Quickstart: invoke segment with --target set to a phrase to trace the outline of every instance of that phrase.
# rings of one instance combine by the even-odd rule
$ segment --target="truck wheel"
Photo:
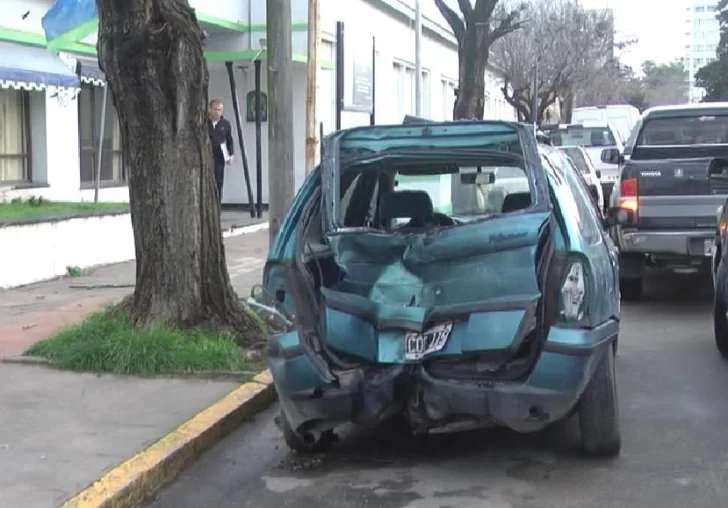
[[[600,361],[587,387],[581,397],[578,410],[582,447],[584,454],[590,457],[616,457],[621,452],[621,433],[620,429],[614,353],[612,348],[607,348],[603,353],[603,357]]]
[[[315,433],[313,432],[301,434],[294,431],[291,427],[284,412],[282,410],[277,418],[277,422],[283,434],[284,441],[289,448],[293,451],[300,454],[309,454],[329,451],[336,440],[336,434],[331,430],[321,433]]]
[[[620,279],[620,291],[622,300],[629,301],[638,301],[642,299],[643,289],[643,278],[631,278],[629,279]]]
[[[726,305],[725,296],[725,270],[722,264],[718,268],[718,272],[716,275],[716,282],[714,290],[714,304],[713,308],[714,334],[717,347],[722,357],[728,359],[728,320],[726,313],[728,309]]]

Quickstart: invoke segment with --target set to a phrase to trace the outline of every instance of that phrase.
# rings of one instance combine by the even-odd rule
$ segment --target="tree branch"
[[[466,24],[472,23],[473,13],[473,7],[470,0],[458,0],[458,4],[461,11]]]
[[[445,0],[435,0],[435,3],[442,15],[448,23],[453,31],[456,39],[461,45],[465,35],[465,24],[458,14],[443,1]]]

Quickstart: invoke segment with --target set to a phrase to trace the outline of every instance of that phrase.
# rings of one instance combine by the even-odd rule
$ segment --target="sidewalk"
[[[95,480],[108,470],[155,441],[204,408],[238,386],[237,382],[170,379],[138,379],[104,375],[67,373],[36,366],[0,364],[0,506],[32,508],[55,507]],[[58,280],[0,292],[0,357],[20,354],[36,341],[47,337],[60,328],[77,321],[106,304],[118,301],[134,288],[135,262],[96,268],[86,276]],[[247,296],[251,287],[260,282],[268,246],[268,230],[226,238],[226,255],[233,285],[240,296]]]

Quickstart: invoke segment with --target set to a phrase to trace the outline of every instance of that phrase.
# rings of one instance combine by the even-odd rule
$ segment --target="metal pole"
[[[225,63],[227,69],[235,117],[240,148],[240,154],[242,161],[244,175],[250,208],[251,217],[255,218],[254,198],[250,181],[250,177],[247,157],[246,153],[238,96],[233,69],[233,62],[229,61]]]
[[[267,0],[266,7],[267,43],[268,131],[268,166],[270,242],[273,243],[289,205],[293,201],[295,187],[293,146],[294,142],[293,113],[292,31],[291,22],[291,0]]]
[[[538,122],[538,111],[539,101],[538,97],[539,87],[539,63],[536,59],[534,70],[534,78],[532,100],[532,121],[535,126]]]
[[[103,144],[105,132],[106,111],[109,85],[107,81],[104,87],[101,117],[100,133],[99,140],[97,165],[95,175],[94,202],[98,203],[99,199],[101,172],[103,149]]]
[[[336,131],[340,130],[342,127],[342,115],[344,96],[344,22],[337,22],[336,27],[336,105]]]
[[[373,36],[372,39],[372,108],[370,116],[370,125],[375,125],[376,119],[376,37]]]
[[[420,0],[415,0],[415,101],[416,99],[415,112],[416,116],[421,117],[422,113],[422,75],[421,52],[421,42],[422,30],[421,17]]]
[[[254,62],[255,78],[255,118],[256,140],[256,189],[257,197],[256,210],[258,219],[262,217],[262,135],[261,130],[262,116],[261,83],[261,60],[257,58]]]
[[[316,164],[317,154],[317,148],[316,101],[318,85],[317,80],[320,68],[319,49],[321,41],[319,0],[308,0],[308,42],[307,65],[307,85],[306,108],[306,173],[310,172]]]

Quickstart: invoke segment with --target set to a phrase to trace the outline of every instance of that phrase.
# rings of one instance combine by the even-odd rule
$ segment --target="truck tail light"
[[[621,179],[620,186],[619,208],[630,215],[632,219],[628,222],[636,223],[637,221],[639,205],[638,179],[634,178]]]

